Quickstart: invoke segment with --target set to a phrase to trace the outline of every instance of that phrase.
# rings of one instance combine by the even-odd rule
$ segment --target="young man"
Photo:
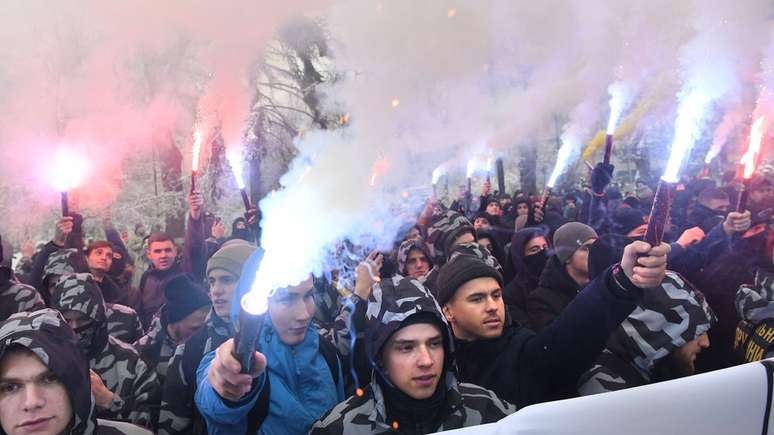
[[[207,275],[209,283],[209,295],[212,305],[206,326],[185,343],[177,347],[174,355],[170,361],[162,391],[162,400],[158,431],[159,435],[184,434],[203,435],[207,433],[204,422],[194,404],[196,385],[196,370],[203,356],[219,346],[234,335],[234,327],[231,322],[230,315],[235,298],[237,285],[242,273],[243,266],[249,257],[256,249],[252,244],[241,240],[233,240],[225,243],[209,260],[207,266]]]
[[[269,301],[259,339],[259,352],[255,353],[254,375],[240,373],[240,364],[234,357],[234,340],[230,339],[204,357],[197,371],[196,405],[206,420],[209,434],[264,433],[306,434],[313,422],[344,398],[343,374],[335,350],[318,332],[311,322],[315,309],[311,277],[298,285],[280,289]],[[254,409],[263,417],[256,419]]]
[[[13,315],[0,324],[0,428],[3,435],[32,434],[111,435],[115,434],[150,435],[149,431],[127,423],[97,419],[95,402],[92,395],[90,370],[78,346],[78,338],[56,310],[44,309],[39,311],[19,313]]]
[[[589,281],[589,269],[588,252],[589,248],[598,238],[596,233],[590,226],[577,222],[572,222],[561,226],[554,234],[553,243],[556,254],[550,257],[540,277],[538,287],[527,296],[527,314],[529,327],[535,331],[540,331],[557,318],[578,293]]]
[[[581,396],[619,390],[677,378],[694,374],[696,370],[694,362],[699,353],[710,346],[708,331],[717,319],[701,293],[676,273],[667,272],[667,276],[658,287],[646,291],[637,307],[611,335],[606,348],[589,370],[580,377],[578,390]]]
[[[195,283],[185,274],[176,276],[165,283],[164,290],[166,302],[155,316],[147,333],[133,344],[145,362],[156,371],[160,385],[164,384],[169,360],[173,356],[178,345],[183,344],[204,326],[211,306],[209,298],[205,290],[199,285]]]
[[[147,367],[133,347],[108,335],[105,312],[105,305],[98,287],[90,274],[79,273],[63,276],[53,288],[51,306],[62,313],[68,323],[78,336],[81,348],[88,359],[89,367],[98,375],[92,378],[92,388],[100,416],[130,421],[143,426],[149,426],[151,414],[150,404],[158,403],[159,385],[155,372]]]
[[[452,336],[436,302],[425,288],[415,280],[396,276],[375,286],[373,295],[369,296],[366,340],[369,359],[374,369],[373,379],[362,391],[336,406],[317,421],[309,433],[314,435],[354,434],[363,435],[393,432],[408,434],[424,434],[495,422],[516,410],[513,406],[499,399],[490,391],[472,384],[458,383],[453,368]]]
[[[189,275],[194,282],[204,282],[204,272],[207,256],[205,240],[205,224],[203,216],[203,195],[198,191],[190,194],[188,199],[190,209],[187,224],[182,260],[179,264],[177,260],[178,252],[177,247],[171,237],[165,233],[157,232],[149,236],[146,254],[151,264],[149,268],[142,276],[139,287],[140,295],[140,306],[137,310],[144,328],[149,329],[151,321],[157,312],[166,301],[163,290],[165,282],[178,274],[185,273]]]
[[[626,247],[620,263],[608,268],[580,291],[557,319],[538,334],[518,325],[505,326],[505,307],[502,297],[503,278],[498,271],[474,256],[460,255],[442,267],[439,278],[439,302],[456,338],[457,360],[461,381],[473,383],[492,390],[501,398],[522,407],[537,402],[566,397],[568,389],[574,391],[578,377],[588,369],[602,350],[609,335],[633,311],[644,290],[659,285],[665,276],[667,244],[653,248],[645,242],[636,242]]]
[[[401,275],[413,278],[423,282],[433,266],[430,257],[430,252],[422,238],[413,238],[403,242],[398,249],[397,256],[398,271]]]

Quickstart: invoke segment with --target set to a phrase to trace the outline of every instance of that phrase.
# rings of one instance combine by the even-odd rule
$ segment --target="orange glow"
[[[452,18],[457,15],[457,10],[454,8],[452,8],[448,10],[447,15],[448,18]]]
[[[391,106],[394,108],[397,108],[399,106],[400,102],[401,101],[397,98],[393,98],[391,102]]]

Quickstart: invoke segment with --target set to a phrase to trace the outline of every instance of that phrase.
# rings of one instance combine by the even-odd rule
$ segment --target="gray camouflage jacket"
[[[133,343],[144,335],[137,311],[125,305],[106,303],[106,313],[108,334],[126,343]]]
[[[3,321],[15,313],[21,312],[32,311],[45,308],[43,300],[35,288],[9,279],[6,283],[0,285],[0,321]]]

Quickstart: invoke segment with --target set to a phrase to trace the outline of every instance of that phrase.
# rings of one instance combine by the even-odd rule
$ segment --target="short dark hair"
[[[174,244],[174,240],[171,236],[164,232],[154,232],[148,237],[147,242],[147,246],[150,250],[151,245],[156,242],[164,242],[169,241]]]
[[[715,200],[723,200],[728,201],[729,199],[728,194],[724,191],[715,187],[704,188],[699,194],[698,197],[698,201],[702,204],[706,204],[710,201]]]
[[[110,248],[111,250],[115,250],[115,249],[111,243],[105,240],[98,240],[91,242],[88,246],[86,250],[86,255],[88,256],[94,250],[100,248]]]

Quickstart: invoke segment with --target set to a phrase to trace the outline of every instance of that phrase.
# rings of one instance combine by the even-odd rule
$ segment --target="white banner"
[[[689,434],[706,435],[762,434],[768,394],[768,383],[765,367],[757,362],[713,372],[621,391],[539,404],[527,407],[496,423],[447,432],[443,434],[468,435],[503,435],[507,434],[530,435],[575,435],[582,434],[605,435],[685,435]],[[774,434],[774,423],[769,415],[768,433]]]

